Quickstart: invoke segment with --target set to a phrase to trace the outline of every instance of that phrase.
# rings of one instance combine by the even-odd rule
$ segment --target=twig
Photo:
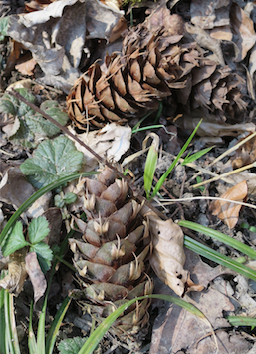
[[[16,91],[13,89],[7,93],[16,98],[26,104],[30,107],[36,112],[37,112],[56,126],[63,132],[68,135],[82,146],[88,150],[97,160],[108,167],[112,170],[121,178],[127,181],[131,190],[134,196],[134,187],[130,183],[128,178],[122,173],[116,169],[113,165],[103,158],[92,149],[75,135],[68,130],[66,126],[63,126],[38,107],[26,99]],[[136,198],[140,203],[144,203],[148,207],[161,218],[168,219],[165,215],[155,208],[140,194],[136,191]]]

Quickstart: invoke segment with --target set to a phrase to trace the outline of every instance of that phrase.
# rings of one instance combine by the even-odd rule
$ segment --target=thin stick
[[[249,203],[241,202],[233,200],[223,198],[219,197],[204,196],[200,196],[198,197],[191,197],[175,199],[160,199],[160,200],[162,203],[162,205],[168,205],[172,203],[178,202],[181,203],[186,202],[192,200],[202,200],[200,199],[209,200],[216,200],[223,201],[240,205],[255,209],[256,209],[256,205],[251,204]]]
[[[16,91],[13,89],[7,93],[14,97],[23,102],[40,114],[56,126],[63,132],[68,135],[82,146],[88,150],[96,159],[104,165],[105,165],[115,172],[118,176],[127,181],[133,194],[134,194],[134,187],[129,183],[129,179],[122,173],[116,169],[113,165],[103,158],[92,149],[75,135],[68,130],[66,126],[63,126],[38,107],[26,99]],[[148,207],[160,217],[166,219],[168,219],[165,215],[151,205],[142,195],[137,192],[136,193],[136,197],[140,203],[143,203]]]
[[[212,178],[199,183],[195,184],[190,187],[195,188],[209,183],[220,179],[223,177],[225,177],[234,174],[242,172],[254,167],[256,167],[256,162],[253,163],[238,169],[222,174]]]

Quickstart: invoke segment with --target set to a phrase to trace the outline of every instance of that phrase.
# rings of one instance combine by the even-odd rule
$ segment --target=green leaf
[[[7,36],[7,31],[9,23],[9,16],[5,16],[7,17],[2,17],[0,20],[0,41],[3,41],[5,36]]]
[[[74,203],[77,199],[77,195],[75,193],[69,192],[65,194],[63,200],[66,203],[64,204],[69,204]]]
[[[54,201],[54,205],[58,208],[63,208],[65,204],[63,198],[62,199],[61,195],[57,194],[56,196],[55,194]]]
[[[60,342],[58,346],[58,348],[60,352],[59,354],[77,354],[80,350],[86,341],[88,339],[85,337],[72,337],[74,338],[65,339]]]
[[[26,123],[31,131],[32,132],[37,135],[52,137],[60,133],[60,129],[55,125],[37,113],[35,114],[32,110],[32,115],[30,111],[25,117]],[[45,101],[40,108],[62,125],[64,126],[67,122],[69,118],[67,114],[60,109],[56,101]]]
[[[20,126],[17,132],[12,136],[8,139],[14,144],[20,145],[26,148],[33,148],[37,145],[34,140],[34,135],[30,130],[26,123],[23,119],[19,119],[20,123]]]
[[[190,163],[191,163],[198,159],[202,156],[208,153],[213,147],[209,147],[209,148],[204,149],[192,155],[187,155],[184,160],[181,164],[182,166],[187,164]]]
[[[53,253],[49,246],[45,243],[44,242],[40,242],[30,247],[30,251],[33,252],[33,251],[36,252],[38,259],[38,261],[43,272],[46,273],[49,269],[51,265],[51,262],[53,257]]]
[[[33,112],[35,115],[35,113],[31,108],[30,106],[21,101],[18,101],[18,110],[17,114],[20,118],[21,117],[25,116],[28,112]],[[24,88],[19,88],[15,90],[27,100],[32,103],[36,102],[35,101],[35,96],[31,93],[30,93],[28,89]]]
[[[49,228],[49,224],[45,216],[40,216],[40,217],[33,219],[29,225],[28,230],[29,239],[32,244],[34,244],[44,240],[47,235],[48,235],[50,231]]]
[[[2,253],[4,257],[5,257],[26,246],[29,245],[26,241],[23,234],[23,227],[21,221],[18,221],[10,232],[6,237],[4,241],[4,243],[2,247]]]
[[[77,151],[72,141],[64,136],[60,136],[53,140],[47,140],[41,143],[36,150],[34,157],[26,160],[20,167],[22,173],[29,175],[29,179],[35,187],[39,188],[55,181],[73,172],[79,171],[83,162],[83,153]]]
[[[0,102],[0,112],[3,113],[8,113],[13,115],[17,115],[18,110],[19,106],[19,100],[14,97],[6,93],[1,97]]]
[[[41,105],[40,108],[50,116],[62,125],[66,125],[66,124],[68,121],[69,117],[67,113],[61,110],[61,109],[59,106],[57,101],[56,101],[46,100],[48,101],[44,101]]]

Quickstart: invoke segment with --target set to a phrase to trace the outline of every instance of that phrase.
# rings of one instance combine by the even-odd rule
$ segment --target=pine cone
[[[176,113],[181,113],[181,108],[187,111],[197,108],[203,109],[206,113],[211,112],[222,120],[239,115],[247,107],[241,95],[247,92],[245,82],[238,74],[232,72],[228,66],[221,66],[218,62],[207,59],[208,54],[200,47],[186,31],[183,21],[178,15],[170,15],[169,9],[161,9],[154,13],[142,24],[128,31],[123,43],[123,56],[106,57],[107,71],[103,73],[98,63],[93,64],[88,73],[88,80],[83,76],[79,79],[71,90],[67,99],[68,113],[71,118],[79,128],[84,129],[88,121],[98,127],[103,127],[108,121],[122,124],[133,117],[142,117],[148,112],[158,109],[158,101],[166,97],[171,97],[172,108],[177,107]]]
[[[152,294],[152,282],[146,274],[150,249],[148,224],[140,215],[140,205],[134,200],[128,198],[128,184],[125,180],[116,179],[117,175],[109,169],[105,169],[102,173],[98,175],[98,179],[86,179],[84,186],[81,190],[77,209],[81,204],[89,222],[84,222],[78,218],[74,220],[83,234],[82,240],[70,239],[70,246],[74,254],[74,263],[81,280],[82,290],[73,290],[71,296],[77,299],[83,300],[82,305],[96,320],[100,322],[122,304],[135,297]],[[126,312],[115,323],[110,331],[122,338],[136,334],[148,321],[147,309],[150,303],[149,299],[145,299],[128,308]]]

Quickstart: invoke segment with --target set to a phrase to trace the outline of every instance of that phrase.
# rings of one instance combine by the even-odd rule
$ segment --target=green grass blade
[[[144,181],[144,187],[146,194],[146,198],[149,199],[149,196],[151,189],[154,175],[156,166],[157,165],[158,153],[157,148],[158,150],[158,144],[157,146],[153,140],[152,144],[149,149],[146,160],[145,165],[143,177]]]
[[[135,131],[133,127],[132,132],[133,133],[135,133],[147,130],[150,130],[160,128],[165,127],[165,126],[161,124],[156,124],[158,125],[154,125],[146,126],[141,128],[137,128]]]
[[[0,245],[1,245],[3,241],[9,230],[13,227],[15,223],[22,213],[26,211],[26,209],[32,205],[36,200],[44,194],[56,188],[65,183],[73,180],[78,178],[82,175],[83,176],[94,174],[94,172],[92,173],[74,173],[59,179],[59,180],[48,185],[40,189],[36,192],[22,204],[19,208],[12,216],[8,221],[0,235]]]
[[[233,270],[238,273],[243,275],[253,280],[256,280],[256,271],[252,270],[252,269],[241,264],[233,260],[228,257],[223,255],[200,243],[185,235],[184,240],[184,245],[189,249],[208,259],[213,261],[221,265]]]
[[[18,337],[16,325],[15,317],[14,300],[13,302],[14,296],[13,294],[9,294],[9,312],[11,329],[12,339],[15,354],[21,354],[20,349]]]
[[[217,231],[212,229],[190,221],[180,220],[178,223],[179,225],[187,228],[201,233],[222,242],[227,245],[228,245],[241,252],[253,259],[256,259],[256,251],[252,249],[252,248],[237,240],[236,240],[229,236]]]
[[[0,291],[0,354],[4,354],[6,353],[5,344],[5,326],[6,326],[5,322],[5,318],[4,301],[4,294],[5,290],[2,288]],[[1,272],[0,276],[0,280],[4,278],[4,272]]]
[[[14,346],[13,346],[11,326],[10,313],[10,295],[6,289],[4,292],[4,300],[5,318],[6,325],[5,328],[5,339],[6,353],[15,354]]]
[[[46,353],[45,348],[45,340],[46,336],[45,327],[45,322],[47,306],[47,301],[48,297],[46,294],[45,298],[40,316],[38,324],[37,337],[37,346],[40,350],[40,354],[44,354]]]
[[[32,325],[33,319],[33,303],[31,303],[30,310],[29,330],[28,342],[29,352],[31,354],[36,354],[38,353],[37,349],[37,345],[36,341],[35,336]]]
[[[143,296],[133,299],[129,301],[125,304],[121,306],[105,319],[90,336],[85,343],[81,349],[78,354],[92,354],[95,349],[103,337],[118,317],[131,305],[135,302],[147,298],[155,298],[165,300],[176,304],[180,306],[194,314],[199,317],[203,320],[207,320],[201,311],[200,311],[194,306],[179,298],[173,296],[163,295],[146,295],[148,296]]]
[[[254,328],[256,325],[256,318],[247,317],[243,316],[227,316],[226,318],[232,326],[249,326]]]
[[[185,157],[183,162],[180,164],[183,166],[189,163],[191,163],[195,161],[201,157],[209,152],[214,146],[207,148],[201,150],[197,152],[192,155],[191,155]]]
[[[57,335],[62,322],[65,315],[70,304],[71,300],[69,297],[66,297],[61,306],[56,314],[52,323],[46,339],[46,353],[48,354],[52,354],[56,340]]]
[[[200,120],[193,132],[191,134],[186,142],[183,146],[179,153],[171,165],[165,173],[161,176],[156,184],[156,185],[151,196],[152,199],[157,193],[161,187],[165,180],[168,176],[177,163],[180,158],[186,150],[197,131],[202,121],[203,120]]]

